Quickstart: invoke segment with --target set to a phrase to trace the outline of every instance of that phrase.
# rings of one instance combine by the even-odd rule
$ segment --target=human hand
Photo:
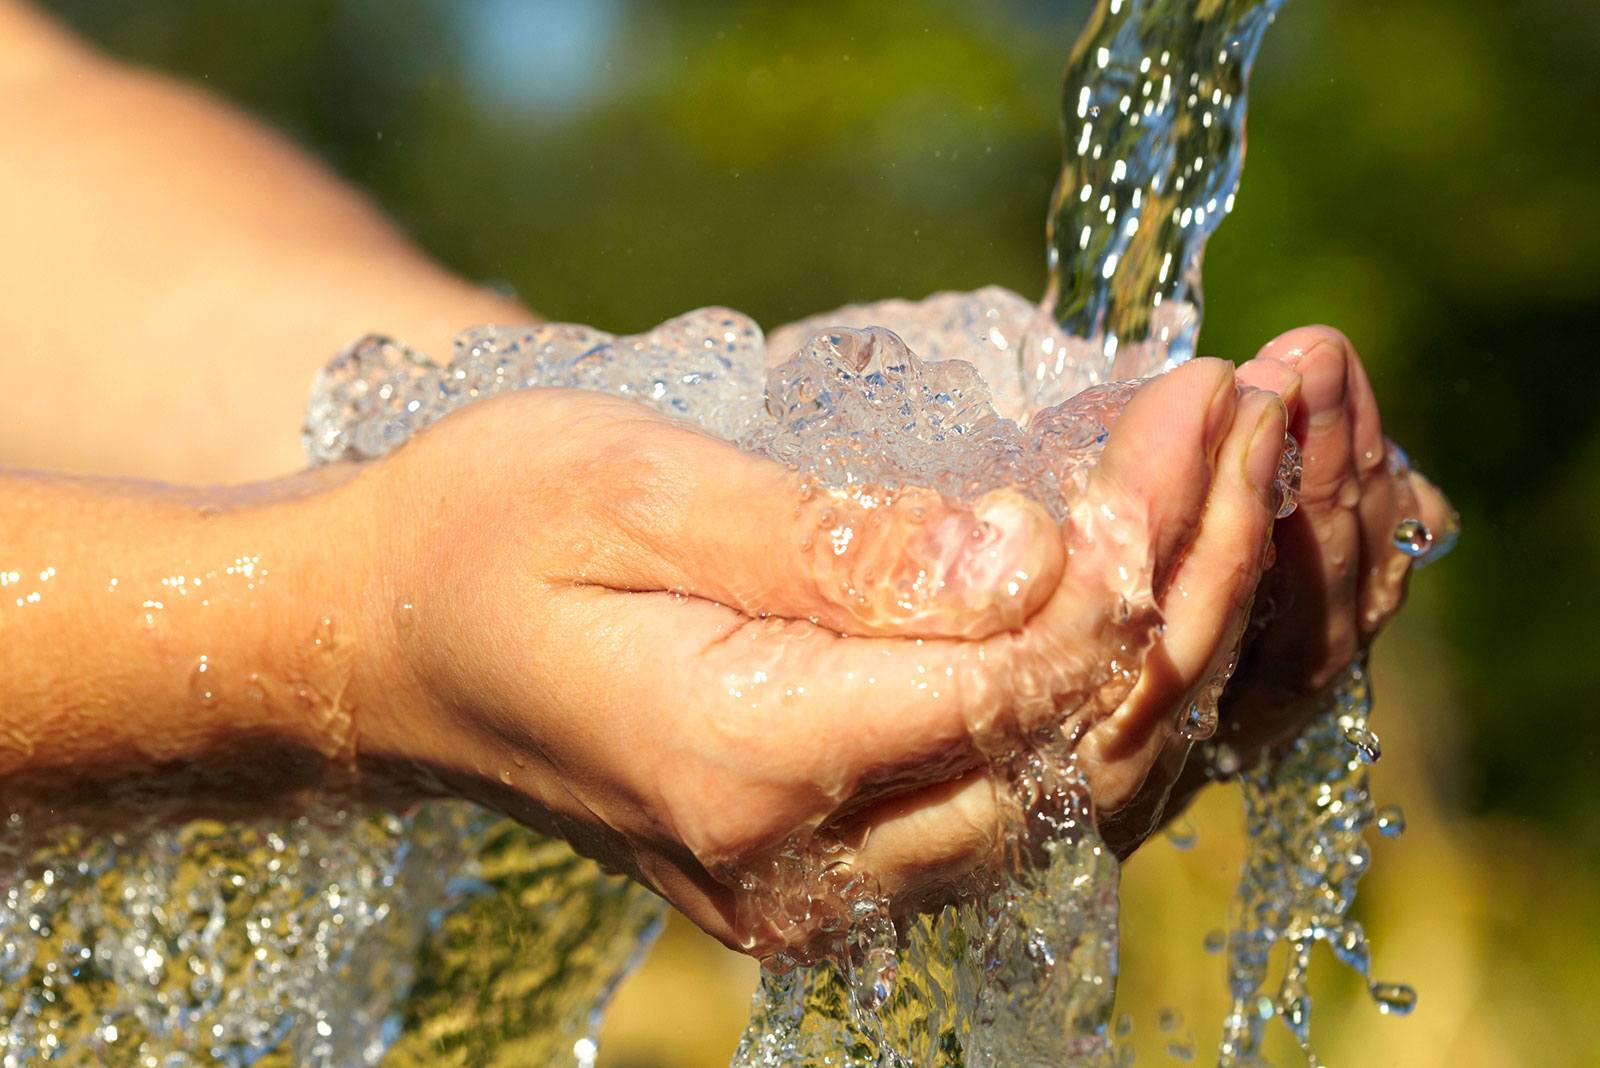
[[[456,413],[348,483],[362,523],[388,536],[364,599],[373,650],[349,688],[363,760],[422,768],[425,779],[499,807],[648,884],[724,942],[760,955],[805,939],[807,932],[765,927],[743,911],[736,873],[796,834],[822,829],[852,843],[851,864],[897,901],[924,897],[992,855],[1005,808],[986,756],[1042,724],[1072,718],[1085,774],[1099,804],[1118,808],[1139,791],[1177,722],[1172,711],[1220,655],[1218,642],[1239,627],[1266,543],[1285,409],[1266,394],[1237,398],[1231,367],[1199,360],[1141,389],[1119,420],[1064,536],[1038,505],[1002,491],[965,508],[923,492],[892,494],[882,508],[803,492],[788,471],[622,400],[560,391],[513,393]],[[1106,663],[1144,657],[1147,674],[1132,692]],[[822,535],[848,526],[854,536],[842,555]],[[1168,614],[1166,630],[1145,648],[1157,605]],[[900,581],[920,573],[940,579],[908,593]]]
[[[1409,470],[1382,432],[1375,394],[1357,353],[1343,334],[1326,326],[1296,328],[1272,341],[1237,371],[1240,382],[1279,394],[1288,406],[1291,432],[1302,443],[1303,470],[1298,509],[1276,526],[1272,564],[1263,576],[1239,653],[1238,666],[1220,696],[1216,741],[1227,744],[1238,766],[1248,766],[1300,734],[1315,713],[1319,698],[1349,664],[1363,654],[1403,601],[1413,558],[1395,545],[1395,530],[1403,518],[1420,519],[1432,538],[1424,555],[1447,551],[1459,523],[1448,501],[1428,480]],[[1103,829],[1120,854],[1129,852],[1219,772],[1176,742],[1159,761],[1177,777],[1171,798],[1150,790]]]
[[[1459,524],[1448,501],[1427,479],[1406,467],[1403,457],[1383,435],[1376,396],[1358,354],[1343,333],[1325,326],[1295,329],[1271,341],[1239,371],[1240,380],[1296,398],[1291,430],[1303,444],[1303,473],[1299,507],[1275,532],[1276,562],[1264,577],[1238,670],[1224,692],[1219,737],[1247,762],[1298,735],[1315,709],[1315,700],[1368,646],[1402,605],[1414,557],[1396,547],[1395,530],[1402,519],[1420,519],[1433,539],[1426,552],[1445,552]]]
[[[1327,326],[1305,326],[1276,338],[1237,371],[1239,381],[1279,394],[1288,406],[1291,433],[1303,443],[1300,506],[1274,529],[1274,562],[1262,578],[1238,656],[1238,667],[1220,694],[1217,740],[1227,745],[1238,766],[1250,766],[1271,750],[1293,740],[1316,713],[1319,698],[1345,668],[1362,655],[1402,604],[1414,557],[1395,546],[1395,527],[1406,518],[1420,519],[1431,535],[1427,553],[1446,552],[1459,524],[1452,507],[1434,485],[1406,467],[1382,432],[1376,396],[1358,355],[1345,335]],[[1150,790],[1106,827],[1107,837],[1125,855],[1220,772],[1176,742],[1159,762],[1175,772],[1172,798]]]

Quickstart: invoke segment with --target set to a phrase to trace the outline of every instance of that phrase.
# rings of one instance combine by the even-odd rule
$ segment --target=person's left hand
[[[1239,382],[1279,394],[1288,405],[1290,431],[1302,445],[1303,472],[1297,511],[1277,524],[1273,534],[1274,562],[1263,576],[1240,649],[1237,669],[1221,694],[1216,740],[1229,746],[1242,766],[1249,766],[1302,731],[1318,707],[1318,699],[1351,663],[1361,656],[1402,604],[1414,558],[1396,547],[1395,528],[1405,518],[1421,520],[1431,539],[1424,556],[1446,552],[1459,522],[1447,499],[1430,482],[1409,468],[1395,446],[1383,436],[1376,396],[1358,354],[1343,333],[1326,326],[1307,326],[1277,337],[1238,370]],[[1164,805],[1159,791],[1145,791],[1137,804],[1111,817],[1104,830],[1120,853],[1129,853],[1164,819],[1173,816],[1214,774],[1186,745],[1174,743],[1161,763],[1178,777],[1172,796]]]

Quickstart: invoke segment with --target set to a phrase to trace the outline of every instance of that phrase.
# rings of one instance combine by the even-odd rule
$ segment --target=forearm
[[[231,789],[252,805],[323,781],[354,763],[353,679],[363,629],[361,553],[317,551],[346,527],[330,522],[329,491],[316,485],[278,486],[275,500],[241,504],[156,486],[0,472],[0,793],[13,807],[31,799],[101,801],[116,784],[187,776],[190,796],[243,771]]]
[[[298,429],[311,374],[340,347],[368,330],[392,333],[433,354],[444,353],[454,332],[476,322],[527,319],[513,303],[451,275],[419,253],[368,203],[301,153],[248,119],[189,88],[119,66],[84,49],[23,8],[0,0],[0,113],[6,117],[0,140],[0,326],[8,387],[0,397],[0,462],[188,481],[220,481],[275,476],[299,467]]]

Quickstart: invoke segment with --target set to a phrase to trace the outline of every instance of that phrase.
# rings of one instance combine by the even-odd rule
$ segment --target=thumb
[[[843,634],[980,638],[1019,627],[1049,598],[1063,574],[1064,550],[1058,526],[1040,505],[1011,490],[991,491],[968,506],[927,489],[816,489],[781,465],[686,428],[663,426],[635,458],[648,473],[650,530],[630,523],[639,551],[616,554],[611,565],[624,569],[629,588],[668,589],[717,601],[753,617],[772,616],[808,620]],[[630,481],[638,487],[641,473],[636,468]]]

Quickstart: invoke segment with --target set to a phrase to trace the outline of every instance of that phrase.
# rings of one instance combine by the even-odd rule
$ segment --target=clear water
[[[1276,759],[1245,773],[1241,779],[1249,844],[1235,899],[1227,949],[1231,1009],[1225,1021],[1219,1064],[1244,1068],[1268,1063],[1260,1057],[1266,1026],[1274,1017],[1287,1024],[1312,1064],[1318,1063],[1310,1042],[1311,1001],[1307,985],[1313,947],[1320,942],[1365,979],[1380,1011],[1404,1015],[1414,1007],[1417,994],[1404,984],[1376,982],[1371,976],[1369,947],[1361,925],[1349,917],[1359,882],[1371,862],[1365,834],[1370,827],[1392,837],[1404,823],[1396,808],[1374,809],[1367,772],[1382,751],[1368,724],[1372,703],[1366,666],[1357,662],[1323,699],[1314,722]],[[1274,950],[1282,947],[1277,985],[1269,982]]]
[[[1201,319],[1201,267],[1205,243],[1232,208],[1243,165],[1248,77],[1260,42],[1283,0],[1106,0],[1098,4],[1070,57],[1062,92],[1064,160],[1048,219],[1049,284],[1044,304],[1067,334],[1097,343],[1102,377],[1132,377],[1169,367],[1193,356]],[[1036,352],[1024,376],[1046,384],[1062,361],[1054,353]]]
[[[561,385],[617,393],[794,466],[825,491],[929,484],[966,501],[994,487],[1016,487],[1064,517],[1080,492],[1131,377],[1158,372],[1191,356],[1200,319],[1199,264],[1205,240],[1230,207],[1243,158],[1245,87],[1252,57],[1277,4],[1271,0],[1103,0],[1073,55],[1062,94],[1068,147],[1050,218],[1050,282],[1043,306],[998,288],[842,309],[767,337],[738,313],[707,308],[628,339],[573,325],[467,331],[444,366],[379,337],[356,344],[317,379],[304,436],[313,463],[380,456],[456,407],[505,390]],[[158,813],[109,837],[13,817],[0,830],[0,1065],[9,1068],[62,1054],[77,1064],[590,1064],[603,1001],[657,928],[663,905],[550,841],[468,805],[430,804],[405,813],[361,813],[331,798],[317,811],[287,822],[165,824]],[[846,915],[820,964],[768,961],[736,1065],[1005,1065],[1120,1064],[1112,1018],[1117,962],[1117,864],[1099,838],[1071,742],[1089,701],[1056,730],[989,750],[1006,788],[1017,861],[970,887],[963,904],[895,928],[870,884],[832,885],[818,875],[843,846],[817,831],[740,872],[758,908],[796,920],[826,897]],[[1243,779],[1252,842],[1226,947],[1233,996],[1221,1063],[1255,1064],[1267,1022],[1280,1017],[1308,1042],[1307,953],[1320,940],[1366,976],[1366,942],[1347,914],[1367,858],[1362,832],[1398,827],[1398,815],[1373,813],[1364,768],[1377,754],[1363,672],[1357,668],[1289,755]],[[1415,999],[1403,986],[1373,983],[1380,1006],[1403,1013]],[[1132,614],[1119,640],[1130,655],[1148,638],[1149,617]],[[1268,987],[1268,957],[1283,944],[1292,962],[1276,989]],[[1190,711],[1196,740],[1214,723],[1214,702]],[[1125,669],[1100,681],[1101,699],[1132,684]]]

